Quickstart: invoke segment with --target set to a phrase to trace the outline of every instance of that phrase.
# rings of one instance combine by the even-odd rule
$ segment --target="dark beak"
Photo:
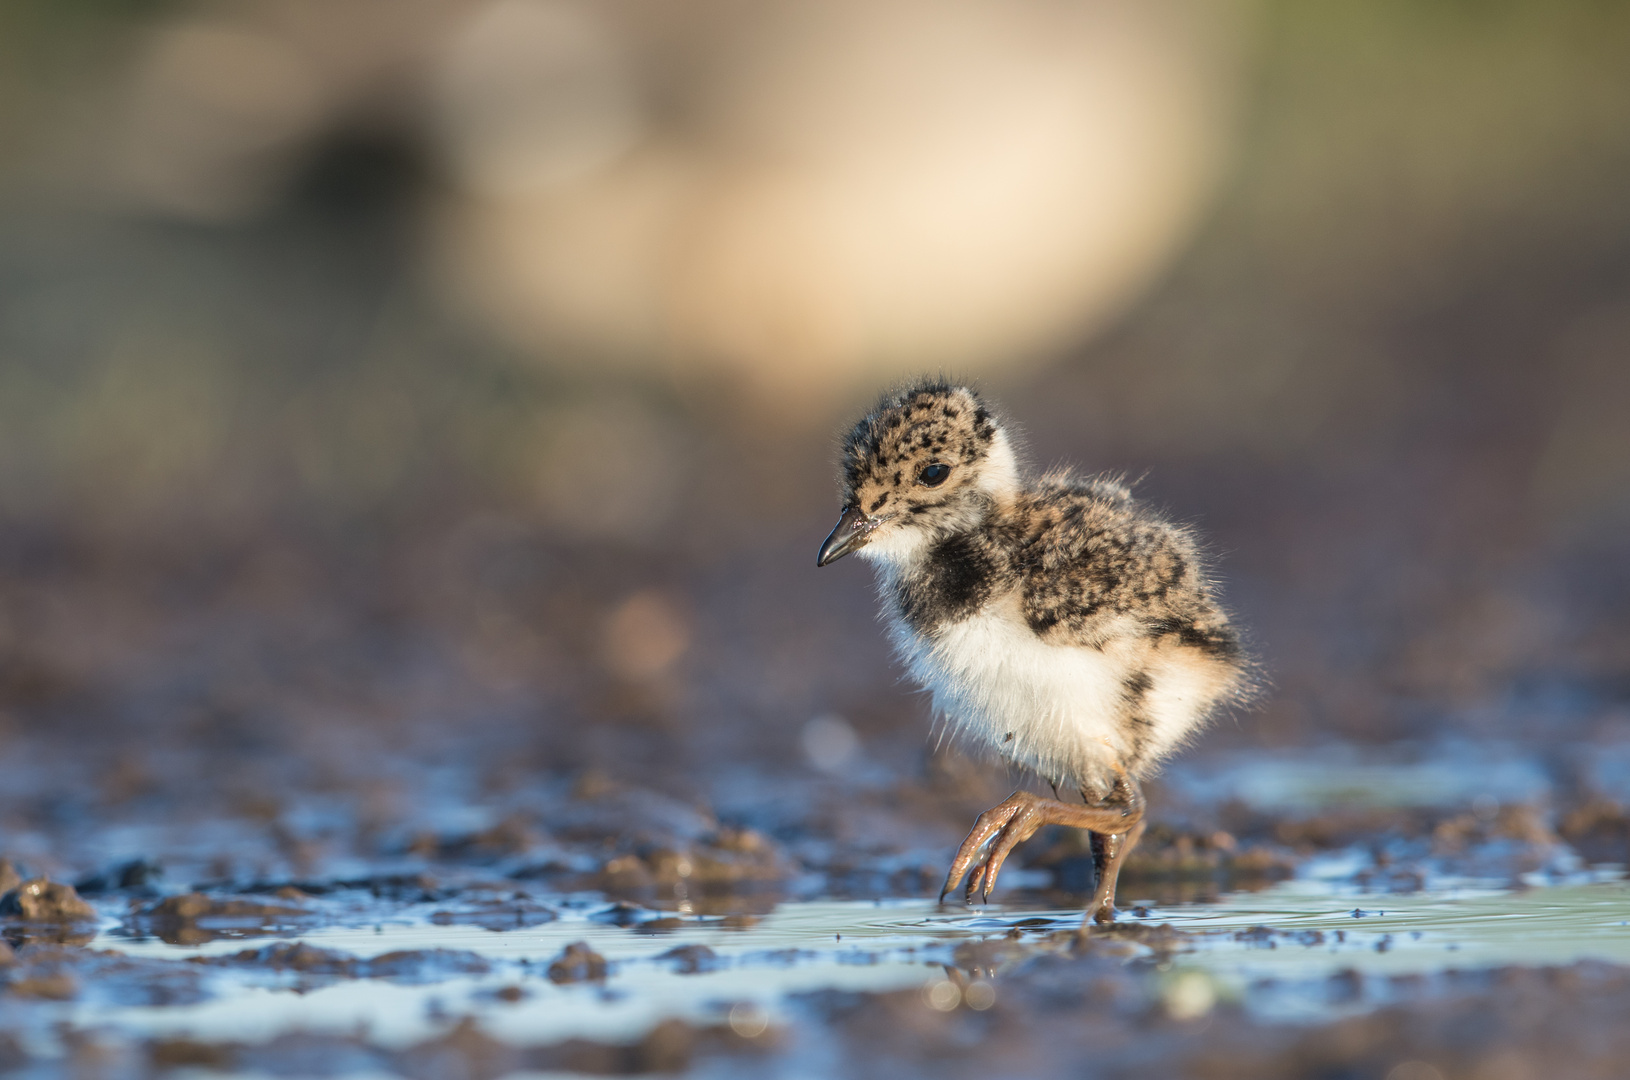
[[[863,513],[856,507],[845,508],[837,524],[820,548],[817,563],[818,567],[824,566],[865,545],[872,531],[881,523],[877,520]]]

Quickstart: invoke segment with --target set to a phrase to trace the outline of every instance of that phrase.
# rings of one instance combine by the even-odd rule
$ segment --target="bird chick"
[[[940,898],[968,874],[967,899],[988,895],[1012,848],[1048,823],[1088,829],[1099,879],[1088,913],[1097,922],[1113,922],[1115,885],[1120,866],[1145,829],[1140,779],[1200,728],[1214,711],[1245,693],[1248,667],[1236,632],[1216,602],[1205,562],[1192,535],[1136,501],[1123,483],[1056,472],[1032,479],[1020,467],[1011,436],[973,389],[927,379],[887,394],[844,438],[841,463],[842,517],[818,553],[821,567],[853,551],[875,563],[895,650],[953,730],[1060,787],[1081,792],[1082,805],[1020,791],[980,817],[954,859]]]

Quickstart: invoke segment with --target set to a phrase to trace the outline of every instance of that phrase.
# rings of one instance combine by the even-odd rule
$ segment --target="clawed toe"
[[[994,875],[989,873],[990,863],[988,858],[975,866],[968,876],[967,886],[965,892],[965,901],[970,904],[988,902],[991,883],[994,879]],[[987,877],[991,877],[991,881],[986,881]],[[983,885],[983,895],[980,894]]]
[[[969,881],[968,898],[972,902],[976,889],[982,887],[981,903],[988,902],[999,872],[1012,850],[1036,831],[1040,823],[1032,824],[1027,813],[1015,814],[1012,821],[996,836],[984,861],[975,871],[975,877]]]
[[[982,884],[987,898],[995,877],[987,872],[991,855],[985,854],[987,846],[996,847],[994,843],[1020,809],[1015,797],[981,815],[957,852],[939,897],[941,904],[966,874],[969,878],[965,896],[968,903],[974,902],[975,893]]]
[[[1057,804],[1021,790],[1016,792],[1001,804],[981,815],[957,852],[940,895],[940,903],[966,874],[969,879],[964,894],[967,903],[988,902],[1001,869],[1011,851],[1051,819],[1048,808]]]
[[[1118,803],[1076,806],[1019,790],[1001,804],[981,814],[957,852],[939,897],[941,903],[966,875],[968,880],[964,895],[968,903],[988,901],[1002,867],[1014,848],[1047,824],[1062,824],[1091,831],[1105,846],[1100,854],[1095,846],[1095,859],[1099,872],[1099,885],[1090,910],[1092,920],[1102,924],[1114,921],[1113,897],[1121,860],[1143,832],[1143,800],[1135,783],[1123,775],[1119,788],[1124,788],[1124,796]]]

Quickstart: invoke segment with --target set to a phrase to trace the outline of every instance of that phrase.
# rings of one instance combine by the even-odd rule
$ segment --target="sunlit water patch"
[[[113,1026],[134,1035],[258,1041],[294,1029],[366,1034],[381,1046],[404,1046],[473,1016],[491,1034],[517,1044],[541,1044],[572,1037],[626,1042],[666,1019],[758,1025],[786,1020],[798,994],[819,990],[884,991],[935,984],[979,956],[982,969],[960,974],[995,987],[1041,952],[1069,950],[1079,912],[997,906],[981,910],[943,908],[927,900],[791,902],[756,920],[722,920],[613,909],[585,898],[563,898],[559,920],[502,933],[474,926],[439,925],[409,908],[367,925],[305,929],[279,937],[175,945],[114,930],[91,944],[138,959],[183,960],[206,971],[206,995],[191,1004],[126,1004],[93,998],[63,1003],[56,1018],[78,1026]],[[1199,984],[1201,1001],[1237,999],[1266,1019],[1314,1019],[1343,1010],[1328,990],[1332,975],[1360,981],[1516,964],[1564,964],[1588,957],[1630,965],[1630,887],[1621,881],[1513,891],[1474,887],[1382,897],[1299,881],[1200,905],[1140,908],[1125,915],[1126,934],[1095,940],[1095,947],[1167,979]],[[351,970],[299,969],[231,960],[248,946],[263,948],[269,942],[299,943],[357,963]],[[603,977],[551,974],[551,965],[578,942],[606,961]],[[390,978],[369,975],[369,964],[391,956],[417,958]],[[1138,929],[1160,926],[1178,932],[1154,935]]]
[[[1173,787],[1199,803],[1213,805],[1232,799],[1262,810],[1280,812],[1349,807],[1415,807],[1527,803],[1548,797],[1554,784],[1541,759],[1529,749],[1493,740],[1469,741],[1444,740],[1428,745],[1400,744],[1383,748],[1367,748],[1338,743],[1314,750],[1303,748],[1214,754],[1202,759],[1176,763],[1167,771]],[[1597,757],[1613,765],[1630,757],[1621,747]]]

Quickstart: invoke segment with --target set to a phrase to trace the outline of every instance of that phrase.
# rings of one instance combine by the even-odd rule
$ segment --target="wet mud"
[[[825,843],[818,825],[720,823],[712,807],[628,782],[579,777],[489,823],[422,833],[403,842],[363,829],[303,865],[303,876],[181,881],[165,864],[178,849],[196,866],[220,864],[185,820],[147,825],[151,852],[54,881],[21,856],[0,866],[0,1065],[20,1075],[161,1076],[182,1068],[275,1075],[499,1076],[538,1070],[590,1075],[815,1076],[1393,1077],[1408,1080],[1618,1076],[1630,1044],[1614,1018],[1630,1007],[1630,887],[1622,883],[1623,811],[1599,796],[1561,812],[1546,803],[1261,808],[1232,795],[1205,805],[1173,799],[1125,873],[1120,923],[1078,935],[1079,908],[1092,888],[1090,852],[1064,829],[1022,847],[994,906],[933,905],[941,859],[957,842],[959,797],[936,786],[932,771],[889,789],[808,784],[811,818],[895,816],[869,843]],[[236,822],[225,843],[262,829],[277,851],[279,823]]]
[[[1493,209],[1481,230],[1402,227],[1369,272],[1318,227],[1389,209],[1388,177],[1450,175],[1429,164],[1351,175],[1356,201],[1307,202],[1266,187],[1217,219],[1212,241],[1104,336],[988,386],[1027,431],[1033,459],[1143,476],[1137,493],[1203,532],[1219,555],[1222,596],[1252,634],[1266,689],[1255,709],[1222,718],[1147,785],[1152,823],[1121,874],[1121,923],[1077,934],[1094,871],[1083,835],[1050,828],[1016,850],[987,909],[934,905],[949,859],[977,815],[1028,781],[939,740],[927,702],[899,679],[863,567],[812,565],[833,516],[830,439],[846,403],[758,400],[740,386],[638,375],[598,356],[543,370],[484,337],[420,290],[403,256],[441,184],[416,151],[400,162],[359,135],[328,164],[366,188],[345,200],[315,181],[259,222],[193,228],[7,192],[0,205],[0,669],[0,1074],[26,1077],[664,1075],[708,1077],[1128,1077],[1535,1080],[1627,1075],[1630,998],[1630,582],[1620,361],[1630,341],[1622,188],[1532,206],[1535,223],[1566,205],[1576,224],[1555,236]],[[1286,100],[1387,105],[1399,67],[1379,62],[1381,96],[1343,84]],[[1313,109],[1306,116],[1347,185],[1347,122]],[[1348,59],[1320,52],[1285,69],[1342,72]],[[1365,47],[1347,15],[1317,38]],[[1274,158],[1240,188],[1299,171]],[[1433,187],[1434,208],[1483,205]],[[1584,29],[1542,55],[1579,56]],[[1418,99],[1492,101],[1477,88]],[[1581,66],[1581,102],[1603,96]]]
[[[886,657],[873,656],[845,717],[823,714],[806,726],[755,722],[727,658],[768,639],[732,638],[727,619],[694,631],[713,653],[682,678],[634,683],[564,664],[524,682],[485,682],[447,659],[467,627],[426,599],[427,584],[361,599],[319,589],[243,614],[244,568],[189,589],[173,609],[149,595],[112,605],[120,586],[79,565],[56,577],[58,626],[33,640],[6,638],[8,708],[33,720],[6,735],[0,783],[0,1071],[21,1076],[165,1076],[190,1068],[218,1074],[491,1077],[538,1071],[585,1075],[948,1077],[1039,1076],[1517,1080],[1621,1075],[1630,992],[1629,730],[1606,703],[1590,732],[1562,748],[1509,731],[1472,740],[1448,723],[1412,742],[1252,747],[1228,724],[1150,783],[1153,823],[1122,874],[1120,923],[1079,936],[1080,911],[1095,884],[1083,835],[1051,828],[1017,850],[988,909],[934,904],[948,860],[975,814],[1007,795],[1017,777],[924,739],[922,705],[896,687]],[[837,646],[804,656],[807,679],[841,686],[854,659]],[[863,591],[851,611],[806,600],[804,636],[867,617]],[[581,553],[571,579],[609,603],[622,581]],[[110,652],[68,662],[115,613],[126,622]],[[408,617],[378,614],[390,595],[430,605]],[[850,740],[838,761],[809,732]],[[515,601],[508,592],[484,599],[488,619]],[[528,639],[540,664],[562,640]],[[36,583],[12,578],[13,595],[41,597]],[[51,655],[57,675],[24,678]]]
[[[120,586],[79,565],[58,575],[57,628],[0,643],[15,675],[56,656],[57,676],[9,682],[7,707],[31,722],[7,733],[0,774],[0,1071],[21,1076],[166,1076],[189,1068],[228,1074],[493,1077],[544,1070],[580,1075],[833,1076],[1375,1077],[1379,1080],[1515,1080],[1615,1076],[1627,1048],[1617,1016],[1630,1006],[1629,730],[1606,702],[1589,732],[1564,747],[1509,731],[1472,740],[1448,723],[1412,742],[1254,747],[1226,724],[1150,784],[1153,823],[1122,874],[1120,923],[1079,936],[1080,911],[1094,886],[1091,854],[1081,833],[1049,829],[1016,850],[989,908],[934,904],[948,860],[973,818],[1023,779],[925,739],[923,710],[876,655],[845,716],[767,725],[732,695],[744,684],[726,659],[769,639],[731,636],[727,618],[695,632],[712,652],[682,678],[636,684],[565,664],[525,682],[486,682],[447,660],[466,627],[412,589],[360,598],[319,589],[243,614],[244,568],[186,590],[175,608],[147,595],[112,605]],[[803,635],[867,618],[863,591],[850,611],[805,598]],[[803,656],[808,680],[842,686],[854,659],[837,646]],[[624,586],[614,572],[579,554],[574,579],[603,605]],[[66,664],[115,613],[126,624],[107,652]],[[378,614],[390,595],[430,605],[409,617]],[[539,664],[566,639],[529,642]],[[515,601],[508,593],[484,600],[488,619]],[[849,740],[840,759],[809,733]],[[11,578],[14,595],[41,597],[38,583]]]

